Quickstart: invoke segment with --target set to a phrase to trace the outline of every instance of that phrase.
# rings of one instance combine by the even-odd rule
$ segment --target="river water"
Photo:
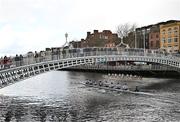
[[[0,122],[63,122],[103,122],[139,122],[143,121],[148,122],[157,122],[172,121],[176,122],[180,121],[180,81],[177,79],[168,79],[144,78],[140,81],[131,81],[127,82],[130,89],[134,89],[136,85],[140,86],[140,89],[145,92],[151,93],[151,96],[147,95],[139,95],[124,93],[117,93],[117,92],[101,90],[96,88],[89,88],[80,83],[86,79],[91,79],[100,80],[103,78],[103,74],[99,73],[92,73],[60,71],[52,71],[54,72],[45,73],[17,83],[2,89],[0,89]]]

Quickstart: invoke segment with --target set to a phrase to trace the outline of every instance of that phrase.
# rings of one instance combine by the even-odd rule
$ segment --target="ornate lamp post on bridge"
[[[136,31],[134,32],[135,34],[135,38],[134,36],[135,40],[135,48],[137,48],[137,38]]]
[[[145,33],[146,33],[144,29],[143,31],[143,42],[144,46],[143,44],[144,50],[145,52]]]
[[[63,46],[63,49],[65,47],[68,42],[67,40],[68,36],[68,33],[66,31],[65,36],[66,40]]]
[[[145,29],[141,31],[143,31],[143,43],[144,51],[144,56],[145,54],[146,46],[146,42],[145,39],[146,41],[145,35],[146,37],[145,33],[146,35],[146,30]]]
[[[66,40],[65,44],[69,42],[67,42],[68,34],[69,33],[65,33],[65,36]]]
[[[65,51],[64,53],[65,50],[64,49],[67,44],[68,44],[68,39],[67,41],[68,35],[67,31],[65,34],[65,40],[66,40],[64,44],[61,49],[62,56],[64,59],[65,53],[64,55]]]

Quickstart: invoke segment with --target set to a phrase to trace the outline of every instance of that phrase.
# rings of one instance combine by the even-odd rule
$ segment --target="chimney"
[[[92,32],[87,32],[87,37],[89,37],[91,33]]]
[[[83,40],[85,39],[81,39],[81,42],[85,41]]]
[[[97,34],[98,32],[98,30],[94,30],[94,34]]]

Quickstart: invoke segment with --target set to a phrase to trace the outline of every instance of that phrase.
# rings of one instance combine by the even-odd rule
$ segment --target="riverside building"
[[[172,21],[169,21],[165,23],[160,25],[160,47],[161,49],[165,49],[167,52],[172,53],[176,53],[180,52],[180,38],[179,40],[180,34],[180,21],[174,20],[170,20]]]

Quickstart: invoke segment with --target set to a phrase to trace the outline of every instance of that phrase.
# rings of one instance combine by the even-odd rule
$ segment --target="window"
[[[168,45],[168,47],[173,47],[170,45]]]
[[[174,27],[174,34],[177,38],[178,34],[178,27]]]
[[[151,39],[153,39],[153,35],[151,33]]]
[[[178,30],[178,27],[174,27],[174,30]]]
[[[168,31],[171,31],[173,29],[169,28],[168,27]]]
[[[156,34],[156,38],[159,38],[159,36],[160,35]]]
[[[166,39],[164,38],[162,38],[162,43],[166,43]]]
[[[157,40],[156,43],[156,47],[159,47],[160,43],[159,45],[159,40]]]
[[[108,39],[108,36],[104,36],[104,39]]]
[[[165,33],[165,28],[162,32],[163,36]]]
[[[177,37],[178,37],[178,32],[174,32],[174,36]]]
[[[178,42],[178,38],[174,38],[174,42]]]
[[[171,38],[168,38],[168,43],[171,43]]]
[[[174,47],[178,47],[177,43],[175,46],[174,44]]]
[[[153,47],[153,41],[150,42],[151,47]]]
[[[170,27],[168,30],[168,36],[172,35],[171,34],[172,29]]]
[[[99,37],[101,39],[104,37],[100,34]]]

